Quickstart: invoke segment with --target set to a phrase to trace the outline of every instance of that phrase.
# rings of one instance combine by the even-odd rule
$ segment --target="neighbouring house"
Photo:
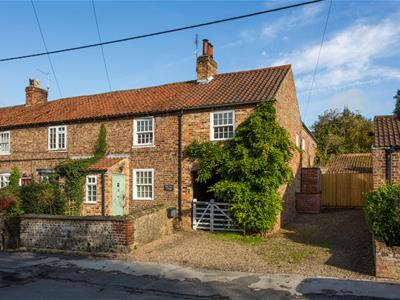
[[[178,208],[181,217],[190,215],[192,198],[201,199],[207,188],[194,182],[196,171],[194,163],[183,156],[183,149],[195,139],[203,141],[223,141],[234,137],[236,127],[252,113],[257,103],[264,101],[274,101],[276,109],[278,121],[288,132],[293,142],[304,151],[295,153],[290,163],[296,178],[293,183],[281,188],[284,201],[284,210],[282,214],[282,222],[286,223],[295,216],[295,193],[300,187],[300,168],[312,166],[315,158],[316,142],[301,120],[291,66],[287,65],[237,72],[218,74],[212,45],[204,39],[202,56],[197,58],[197,79],[145,88],[110,92],[101,94],[66,98],[47,102],[48,91],[42,89],[38,81],[32,79],[26,90],[25,104],[0,109],[0,187],[8,184],[10,169],[17,165],[26,178],[32,176],[39,180],[51,174],[55,166],[69,157],[75,159],[87,157],[92,154],[101,124],[105,124],[107,132],[108,156],[91,167],[93,174],[86,178],[86,198],[83,204],[82,215],[112,215],[125,213],[130,210],[162,203]],[[114,205],[114,200],[122,203]]]
[[[372,157],[371,153],[351,153],[347,154],[332,155],[329,160],[325,167],[322,168],[322,172],[325,174],[338,174],[361,173],[372,173]]]
[[[376,189],[386,182],[391,184],[400,182],[400,118],[393,115],[387,116],[375,116],[374,121],[374,141],[372,147],[373,173],[373,188]]]

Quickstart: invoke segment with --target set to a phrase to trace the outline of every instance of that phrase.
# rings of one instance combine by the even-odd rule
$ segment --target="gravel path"
[[[373,279],[373,263],[371,237],[367,229],[362,211],[358,210],[332,210],[316,215],[299,214],[295,221],[282,230],[280,234],[263,239],[258,237],[250,238],[243,237],[233,234],[216,234],[198,231],[183,231],[143,246],[135,250],[124,259],[130,260],[169,263],[200,268],[215,269],[227,271],[238,271],[262,273],[292,273],[313,276],[328,276],[344,278]]]

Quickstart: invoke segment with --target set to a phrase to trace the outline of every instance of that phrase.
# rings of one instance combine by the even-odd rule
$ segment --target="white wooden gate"
[[[201,230],[216,231],[238,231],[243,232],[243,230],[236,226],[233,220],[228,213],[229,203],[216,202],[212,199],[209,201],[197,201],[197,199],[193,199],[192,210],[192,225],[194,230],[203,229]]]

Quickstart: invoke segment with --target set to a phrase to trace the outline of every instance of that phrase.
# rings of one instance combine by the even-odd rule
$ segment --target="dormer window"
[[[212,112],[210,116],[211,128],[210,137],[211,141],[226,140],[230,139],[234,137],[234,133],[235,114],[234,110],[229,110],[231,111],[226,111]]]
[[[67,130],[66,126],[54,126],[48,128],[48,149],[51,150],[66,150],[67,148]]]
[[[10,132],[8,131],[6,132],[0,132],[0,155],[3,155],[10,154]]]

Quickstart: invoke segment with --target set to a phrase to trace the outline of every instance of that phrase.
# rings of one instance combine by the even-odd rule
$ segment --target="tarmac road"
[[[139,263],[134,263],[98,258],[84,258],[69,256],[22,253],[16,252],[12,253],[0,252],[0,299],[213,299],[217,300],[221,299],[400,299],[400,284],[390,283],[344,280],[328,278],[306,278],[295,275],[264,275],[247,273],[198,270],[171,265],[166,265]]]

